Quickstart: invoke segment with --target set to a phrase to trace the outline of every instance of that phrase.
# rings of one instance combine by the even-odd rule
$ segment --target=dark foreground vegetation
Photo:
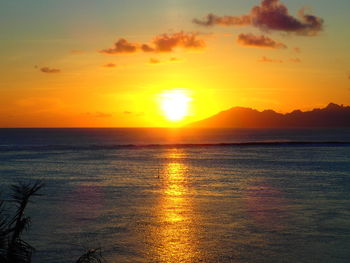
[[[33,197],[41,195],[39,192],[43,185],[40,181],[35,183],[18,183],[11,186],[11,194],[9,199],[3,200],[0,199],[0,263],[28,263],[32,262],[32,256],[35,251],[35,248],[22,239],[22,234],[30,229],[31,219],[30,217],[25,215],[25,209]],[[105,261],[102,258],[100,249],[90,249],[77,260],[76,263],[101,263]]]

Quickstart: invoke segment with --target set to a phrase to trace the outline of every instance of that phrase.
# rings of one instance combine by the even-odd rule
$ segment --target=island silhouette
[[[350,106],[344,106],[333,103],[329,103],[325,108],[315,109],[308,111],[295,110],[289,113],[284,114],[269,110],[259,111],[251,108],[241,107],[235,107],[221,112],[208,118],[189,124],[189,127],[218,128],[337,128],[350,127]]]

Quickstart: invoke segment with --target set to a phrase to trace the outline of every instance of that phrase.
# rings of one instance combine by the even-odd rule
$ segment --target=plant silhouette
[[[32,255],[35,250],[36,249],[22,239],[22,235],[24,232],[29,230],[31,222],[31,218],[25,215],[25,210],[32,197],[40,195],[39,190],[45,185],[40,181],[33,183],[26,183],[20,182],[11,186],[11,192],[12,192],[10,200],[0,200],[0,263],[32,263]],[[77,260],[76,263],[98,263],[102,262],[101,249],[90,249]],[[15,205],[15,209],[13,215],[8,215],[6,207],[6,203],[11,203]]]

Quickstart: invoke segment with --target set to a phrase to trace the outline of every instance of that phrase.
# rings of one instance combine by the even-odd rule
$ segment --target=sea
[[[30,183],[41,181],[44,185],[39,196],[34,196],[26,209],[26,216],[31,217],[31,226],[22,238],[35,248],[32,263],[57,263],[76,262],[80,255],[91,249],[96,249],[107,262],[195,263],[199,262],[270,263],[340,263],[350,262],[350,129],[220,129],[154,128],[92,129],[0,129],[0,192],[10,212],[14,205],[11,201],[11,185],[21,182]]]

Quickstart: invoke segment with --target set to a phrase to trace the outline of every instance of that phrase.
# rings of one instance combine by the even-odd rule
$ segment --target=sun
[[[181,89],[177,90],[166,91],[160,94],[160,105],[164,115],[169,121],[173,121],[174,122],[183,120],[188,114],[189,103],[192,99],[188,96],[186,91],[184,90],[179,90]]]

